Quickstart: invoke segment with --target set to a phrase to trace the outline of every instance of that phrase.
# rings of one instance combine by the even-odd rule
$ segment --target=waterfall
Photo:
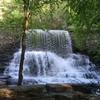
[[[44,51],[50,51],[55,53],[59,55],[59,56],[66,57],[68,53],[72,53],[72,48],[70,36],[68,32],[69,31],[57,30],[47,30],[45,31],[37,29],[38,30],[34,29],[36,30],[29,30],[29,32],[27,34],[27,38],[26,42],[27,50],[32,50],[41,51],[39,50]]]
[[[68,32],[67,31],[59,30],[51,30],[47,31],[39,30],[30,30],[27,34],[26,45],[27,43],[27,48],[25,53],[25,57],[23,75],[23,84],[33,84],[37,83],[37,84],[56,83],[71,83],[75,84],[82,83],[98,83],[100,78],[99,74],[98,76],[95,70],[95,65],[91,63],[88,57],[84,55],[76,54],[72,53],[72,49],[70,36]],[[21,49],[19,49],[19,51],[15,53],[13,58],[9,64],[9,66],[7,66],[4,72],[5,75],[10,75],[13,81],[18,79],[19,62],[20,62]]]

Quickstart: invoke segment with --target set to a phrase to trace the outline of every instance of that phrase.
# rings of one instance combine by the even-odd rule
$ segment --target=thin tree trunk
[[[24,0],[23,0],[24,2],[24,19],[23,30],[24,30],[22,34],[22,38],[21,43],[22,41],[21,46],[22,50],[21,51],[21,56],[19,70],[18,83],[17,85],[22,85],[23,77],[23,67],[25,55],[26,43],[26,34],[28,30],[28,25],[29,27],[28,23],[29,25],[29,14],[30,16],[29,10],[29,0],[27,0],[28,2],[27,2]]]

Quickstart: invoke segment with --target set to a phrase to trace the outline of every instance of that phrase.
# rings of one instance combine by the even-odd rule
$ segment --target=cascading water
[[[53,52],[60,56],[65,57],[66,57],[67,54],[72,53],[72,49],[70,36],[68,32],[69,31],[57,30],[51,30],[45,31],[41,30],[37,29],[39,30],[29,30],[29,32],[27,34],[27,41],[26,39],[27,49],[29,51],[33,50],[40,51],[48,51]]]
[[[27,39],[26,43],[27,45],[27,49],[25,55],[24,67],[23,74],[24,77],[23,84],[33,84],[37,83],[37,84],[56,83],[71,83],[76,84],[85,83],[98,83],[100,78],[97,74],[95,70],[95,65],[90,62],[88,57],[84,55],[76,54],[72,53],[71,40],[68,32],[67,31],[55,30],[46,31],[40,30],[32,30],[34,31],[29,31],[29,33],[27,35]],[[18,78],[19,63],[20,61],[21,50],[20,50],[14,54],[14,57],[7,68],[5,70],[4,74],[7,75],[11,76],[11,78],[17,80]]]

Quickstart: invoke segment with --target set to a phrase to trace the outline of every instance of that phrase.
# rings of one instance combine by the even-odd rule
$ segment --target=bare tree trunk
[[[30,13],[29,12],[29,0],[23,0],[24,2],[24,19],[23,30],[24,30],[22,34],[22,38],[21,43],[22,41],[21,46],[22,50],[21,51],[21,57],[20,62],[19,71],[18,84],[16,85],[22,85],[23,77],[23,68],[24,60],[25,56],[24,58],[25,54],[26,44],[26,34],[28,30],[29,22]]]

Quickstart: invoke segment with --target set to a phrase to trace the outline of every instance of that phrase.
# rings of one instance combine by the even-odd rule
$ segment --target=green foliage
[[[67,3],[66,4],[64,8],[65,12],[68,13],[69,13],[69,19],[70,19],[69,21],[70,25],[74,27],[75,28],[71,29],[73,32],[72,37],[73,35],[73,40],[75,44],[76,48],[77,48],[81,51],[87,50],[88,53],[92,55],[92,53],[95,53],[96,55],[95,57],[100,59],[99,55],[100,53],[100,48],[97,47],[100,47],[100,40],[99,42],[100,38],[100,0],[62,0]],[[92,46],[90,49],[91,44]],[[95,42],[96,41],[98,42]],[[94,54],[93,55],[94,57]]]
[[[13,32],[11,33],[16,33],[16,29],[22,30],[23,26],[23,5],[24,1],[27,5],[27,2],[29,6],[30,15],[31,15],[29,22],[29,28],[36,29],[34,28],[51,29],[62,29],[66,30],[67,29],[70,31],[72,31],[72,37],[76,48],[80,50],[81,51],[87,50],[89,54],[93,54],[94,59],[99,59],[100,51],[100,43],[98,37],[100,37],[100,35],[98,36],[100,33],[100,0],[16,0],[12,0],[11,4],[9,4],[9,5],[5,3],[3,11],[4,11],[4,20],[1,21],[0,26],[3,30],[7,29],[7,31],[10,27],[10,31],[12,30]],[[93,45],[93,50],[92,47],[90,49],[90,45]],[[97,42],[95,44],[95,41],[99,41]],[[96,45],[94,47],[93,43],[94,44]],[[22,31],[17,32],[18,33]],[[91,42],[91,43],[89,42],[90,40]],[[96,39],[95,37],[96,35]],[[92,42],[93,44],[91,44]],[[29,1],[29,4],[28,2]]]

